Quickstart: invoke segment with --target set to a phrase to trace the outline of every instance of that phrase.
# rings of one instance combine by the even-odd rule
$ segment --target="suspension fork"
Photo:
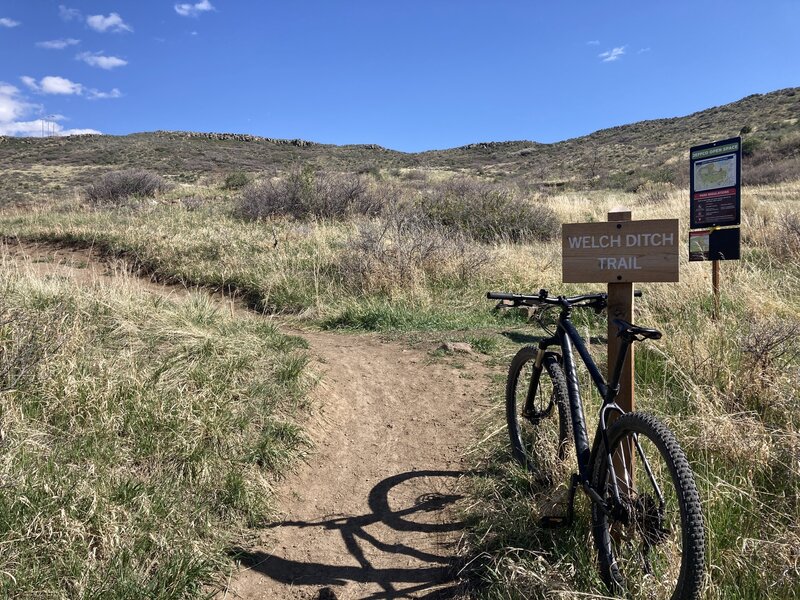
[[[528,419],[532,418],[535,398],[539,384],[543,367],[543,362],[547,348],[558,342],[558,338],[548,338],[540,342],[538,346],[538,352],[534,363],[523,410],[523,416]]]

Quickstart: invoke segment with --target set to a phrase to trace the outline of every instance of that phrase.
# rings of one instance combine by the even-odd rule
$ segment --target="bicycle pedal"
[[[549,529],[554,529],[566,527],[572,524],[572,519],[567,516],[546,516],[540,518],[539,523],[542,528]]]

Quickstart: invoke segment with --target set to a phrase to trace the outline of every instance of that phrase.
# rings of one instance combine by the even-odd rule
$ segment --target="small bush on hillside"
[[[486,249],[474,243],[462,233],[429,227],[420,219],[420,215],[400,210],[379,221],[362,226],[342,259],[341,271],[345,285],[359,292],[375,292],[390,293],[399,289],[413,289],[426,283],[448,281],[463,283],[472,278],[479,277],[482,269],[489,262],[489,255]]]
[[[434,187],[423,193],[417,204],[418,209],[431,224],[459,231],[480,242],[548,240],[554,239],[560,232],[560,222],[554,211],[548,206],[524,200],[509,188],[466,178],[457,178]]]
[[[662,183],[648,182],[639,189],[638,195],[642,203],[652,205],[658,205],[663,203],[668,199],[670,191],[673,189],[673,185]]]
[[[226,190],[237,190],[245,187],[250,183],[250,179],[246,173],[239,171],[227,175],[222,187]]]
[[[742,170],[742,177],[743,185],[747,186],[752,185],[769,185],[796,180],[800,171],[800,159],[773,160],[769,160],[753,165],[747,165]]]
[[[381,211],[381,197],[372,192],[364,178],[356,175],[319,172],[307,168],[300,170],[295,170],[282,179],[268,179],[252,184],[245,189],[235,208],[235,215],[252,221],[278,215],[288,215],[299,219],[311,217],[328,218],[344,218],[354,215],[375,215]]]
[[[170,184],[159,175],[143,170],[131,169],[107,173],[86,189],[86,196],[89,202],[97,206],[115,206],[123,204],[132,198],[141,198],[154,197],[159,193],[169,189]]]
[[[741,149],[743,157],[748,157],[753,156],[756,152],[762,145],[762,141],[756,138],[751,137],[744,140],[741,145]]]
[[[800,259],[800,213],[787,213],[780,216],[777,225],[772,231],[769,241],[769,246],[773,253],[779,258],[783,260],[792,261]]]

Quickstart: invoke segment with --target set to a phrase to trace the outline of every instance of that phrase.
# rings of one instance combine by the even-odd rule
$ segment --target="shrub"
[[[434,187],[423,193],[417,204],[418,209],[431,224],[461,232],[481,242],[545,240],[554,239],[560,232],[560,223],[554,211],[548,206],[527,201],[521,198],[510,188],[466,178],[456,178]]]
[[[761,140],[751,137],[743,140],[741,147],[743,157],[748,157],[753,156],[758,149],[762,146]]]
[[[399,210],[378,221],[363,225],[341,260],[341,271],[345,285],[359,292],[375,292],[390,293],[398,289],[412,289],[423,282],[452,281],[463,283],[480,275],[481,270],[489,262],[489,255],[486,249],[472,242],[462,232],[433,228],[424,223],[419,214],[408,211]]]
[[[239,171],[228,174],[225,180],[222,187],[227,190],[237,190],[245,187],[250,183],[250,179],[246,173]]]
[[[278,215],[288,215],[297,218],[317,217],[326,218],[343,218],[357,214],[364,215],[377,215],[381,210],[380,195],[372,193],[365,180],[357,175],[316,172],[308,167],[292,172],[283,179],[267,179],[250,185],[245,189],[234,210],[235,215],[252,221]]]
[[[777,257],[781,259],[793,261],[800,258],[800,213],[784,213],[780,218],[777,227],[773,229],[769,246]]]
[[[159,193],[168,189],[171,185],[159,175],[143,170],[131,169],[107,173],[95,183],[90,185],[86,190],[86,197],[93,204],[97,206],[115,206],[123,204],[132,198],[139,198],[154,197]]]
[[[668,199],[670,191],[674,188],[669,184],[652,182],[648,182],[641,187],[638,194],[640,199],[643,204],[656,205],[662,204]]]

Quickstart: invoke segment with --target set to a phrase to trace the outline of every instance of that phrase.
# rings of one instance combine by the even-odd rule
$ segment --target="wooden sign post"
[[[608,317],[607,329],[608,351],[607,371],[610,376],[616,363],[621,340],[617,337],[618,329],[613,323],[613,319],[622,319],[629,322],[633,322],[633,282],[612,282],[607,285],[608,299],[607,313]],[[633,366],[633,358],[634,348],[631,344],[622,372],[620,382],[620,391],[616,401],[622,409],[627,412],[633,411],[635,407],[634,395]],[[607,213],[609,222],[630,222],[632,218],[632,211],[615,211]]]
[[[618,329],[613,323],[614,318],[633,322],[633,282],[678,282],[679,276],[678,219],[633,221],[631,211],[617,210],[608,213],[608,222],[565,224],[562,229],[562,274],[564,283],[608,283],[608,377],[613,371],[620,348],[620,340],[617,336]],[[631,345],[623,367],[617,403],[625,412],[635,410],[634,391],[633,345]],[[632,475],[633,448],[623,449],[625,469],[619,457],[614,458],[615,471],[620,481],[627,482]]]

